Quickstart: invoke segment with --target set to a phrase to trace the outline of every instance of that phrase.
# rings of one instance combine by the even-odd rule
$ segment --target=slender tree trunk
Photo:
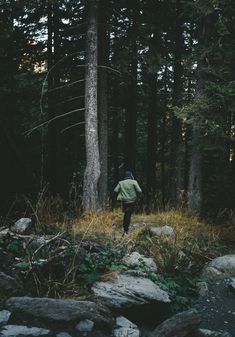
[[[191,157],[189,174],[188,197],[188,206],[192,213],[199,215],[201,214],[202,206],[202,158],[201,137],[201,131],[200,127],[194,124],[192,130],[192,150]]]
[[[170,189],[170,201],[172,206],[176,206],[180,203],[181,192],[183,188],[183,150],[182,127],[182,123],[180,119],[176,117],[174,112],[172,118],[171,153],[171,166]],[[177,0],[176,7],[175,39],[174,72],[173,100],[173,106],[179,106],[181,105],[183,86],[183,81],[182,77],[183,73],[182,60],[183,36],[182,22],[180,17],[181,13],[181,0]]]
[[[149,92],[149,99],[150,105],[149,103],[148,120],[148,127],[147,150],[147,198],[148,204],[153,200],[156,192],[156,172],[157,150],[157,108],[156,106],[157,80],[153,74],[150,74],[146,77],[148,78]]]
[[[165,66],[164,75],[164,94],[165,98],[164,99],[163,114],[162,118],[161,137],[161,184],[162,204],[163,208],[165,211],[166,195],[166,161],[165,157],[166,147],[166,127],[167,107],[167,89],[168,71],[167,66]]]
[[[103,68],[102,66],[107,66],[108,62],[108,51],[107,20],[107,0],[100,0],[99,15],[99,64],[101,67],[99,69],[98,91],[99,99],[99,142],[100,160],[101,172],[99,182],[99,195],[100,205],[103,210],[107,207],[108,199],[108,95],[107,80],[108,78],[107,73],[107,69]]]
[[[136,153],[136,131],[137,109],[137,4],[134,5],[132,12],[132,21],[130,29],[131,40],[130,49],[130,58],[131,62],[130,67],[130,84],[128,96],[127,101],[126,118],[125,137],[125,164],[126,168],[135,171]]]
[[[83,190],[83,207],[85,211],[92,210],[96,210],[99,208],[98,195],[98,183],[100,175],[100,160],[99,156],[98,133],[97,108],[97,64],[98,58],[97,47],[97,12],[98,0],[88,0],[88,10],[87,31],[86,54],[86,63],[87,67],[86,72],[85,97],[85,132],[86,154],[86,167],[84,175]]]
[[[50,183],[50,188],[52,192],[55,192],[56,186],[56,138],[55,125],[52,123],[50,123],[48,129],[48,135],[49,139],[48,146],[49,146],[48,151],[48,179]],[[53,61],[53,5],[48,2],[48,8],[47,6],[48,16],[47,27],[48,31],[47,48],[48,71],[52,68],[54,62]],[[54,114],[54,110],[53,93],[49,91],[54,87],[54,83],[53,72],[48,77],[48,91],[49,89],[48,98],[48,111],[49,119],[51,119],[55,116]]]
[[[201,127],[199,122],[195,119],[192,126],[191,149],[191,153],[189,174],[188,197],[188,206],[191,212],[197,215],[201,215],[202,209],[203,200],[202,189],[202,173],[203,159],[202,150],[203,152],[202,143],[202,132]],[[204,68],[206,67],[204,58],[198,59],[197,74],[197,83],[195,91],[195,101],[199,101],[203,96],[205,76],[204,73]],[[207,22],[207,17],[202,17],[199,27],[199,44],[200,48],[205,48],[207,45],[208,35],[208,31],[210,27],[210,22]]]

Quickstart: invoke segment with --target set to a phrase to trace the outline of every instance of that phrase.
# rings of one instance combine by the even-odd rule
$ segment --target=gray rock
[[[71,337],[71,335],[66,332],[61,332],[57,334],[56,337]]]
[[[10,317],[11,313],[11,312],[6,310],[2,310],[1,312],[0,310],[0,326],[1,326],[7,323]]]
[[[23,326],[19,325],[7,325],[3,327],[3,328],[0,332],[0,337],[14,337],[33,336],[44,336],[49,334],[50,332],[50,330],[42,328],[32,327]]]
[[[131,225],[130,229],[133,230],[144,227],[148,227],[150,225],[148,224],[147,224],[143,222],[144,223],[136,223]]]
[[[17,221],[16,221],[14,225],[11,226],[11,231],[16,233],[19,234],[29,234],[32,227],[32,220],[28,218],[22,218]]]
[[[198,329],[198,331],[197,336],[200,337],[232,337],[228,332],[222,331],[223,332],[214,331],[207,329]]]
[[[226,277],[233,276],[231,277],[235,276],[235,255],[226,255],[224,256],[218,257],[212,260],[206,267],[206,268],[210,267],[214,268],[221,273],[223,273],[219,276],[223,277],[222,276]]]
[[[6,303],[7,308],[12,312],[20,312],[24,314],[43,319],[47,319],[51,321],[65,321],[67,322],[77,320],[75,321],[79,321],[87,319],[94,321],[97,325],[106,327],[110,327],[113,323],[113,318],[111,313],[108,309],[101,305],[93,302],[87,301],[66,300],[47,298],[16,297],[11,297],[13,298],[8,299]]]
[[[229,288],[234,294],[235,292],[235,278],[231,278],[229,281]]]
[[[137,325],[133,323],[126,318],[122,316],[118,316],[116,319],[116,326],[120,328],[120,327],[125,328],[127,328],[138,329]]]
[[[87,320],[80,321],[76,326],[76,330],[82,332],[91,332],[93,330],[94,326],[94,322],[90,320],[86,319]]]
[[[226,278],[226,274],[220,271],[215,268],[208,265],[206,266],[205,266],[202,272],[202,276],[206,278],[207,280],[211,282],[215,282],[223,279]]]
[[[0,233],[0,239],[2,239],[9,235],[10,231],[10,229],[9,228],[5,228],[1,230]]]
[[[156,227],[152,227],[150,228],[153,233],[158,236],[164,235],[172,238],[176,235],[175,234],[174,229],[170,226],[165,225],[167,226]]]
[[[140,337],[140,331],[136,329],[126,328],[122,327],[124,328],[121,328],[113,330],[113,336],[116,337]]]
[[[157,272],[157,268],[156,264],[152,258],[148,258],[142,255],[137,252],[130,253],[132,254],[127,255],[123,258],[123,262],[127,265],[133,267],[142,267],[145,269],[149,271]]]
[[[1,291],[8,291],[17,290],[15,289],[19,288],[19,284],[16,279],[2,272],[0,272],[0,287]]]
[[[93,285],[92,289],[95,294],[103,303],[112,308],[120,308],[131,307],[135,305],[139,306],[145,304],[156,302],[169,303],[171,302],[168,294],[150,280],[146,278],[140,277],[136,277],[126,274],[119,274],[116,279],[105,282],[97,282]]]

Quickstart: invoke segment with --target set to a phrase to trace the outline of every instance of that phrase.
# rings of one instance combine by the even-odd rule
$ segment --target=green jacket
[[[126,180],[119,181],[119,182],[116,187],[115,186],[114,192],[118,193],[117,198],[117,200],[119,200],[127,202],[133,202],[135,201],[137,197],[137,193],[141,193],[142,191],[137,181],[132,179],[124,179]]]

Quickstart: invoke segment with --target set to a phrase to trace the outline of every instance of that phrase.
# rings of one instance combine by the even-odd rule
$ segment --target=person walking
[[[114,192],[117,193],[117,200],[122,201],[122,208],[124,213],[123,222],[123,228],[124,232],[123,235],[129,234],[128,233],[131,220],[131,216],[134,210],[135,205],[138,194],[139,194],[143,193],[138,183],[134,178],[131,171],[126,171],[124,177],[124,179],[118,182],[117,186],[115,187]]]

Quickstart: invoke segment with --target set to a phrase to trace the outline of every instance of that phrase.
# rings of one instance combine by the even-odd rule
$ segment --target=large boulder
[[[138,267],[143,268],[147,271],[157,272],[157,268],[156,264],[152,258],[148,258],[142,255],[137,252],[134,252],[125,256],[124,255],[123,261],[127,266],[134,267]]]
[[[177,314],[171,317],[157,326],[153,332],[152,331],[151,337],[181,337],[192,336],[193,333],[198,329],[200,322],[200,317],[198,312],[194,309],[191,309],[184,311]]]
[[[45,319],[51,322],[69,322],[74,321],[78,323],[85,320],[91,320],[98,326],[107,327],[111,327],[113,321],[111,312],[103,306],[90,301],[63,300],[59,299],[45,298],[17,297],[13,297],[8,299],[6,303],[7,308],[13,313],[19,313],[35,317],[39,319]]]
[[[50,332],[50,330],[42,328],[34,327],[30,327],[19,325],[6,325],[8,326],[4,326],[0,332],[0,337],[14,337],[31,336],[29,337],[36,336],[48,336]]]
[[[28,218],[22,218],[17,221],[11,227],[11,231],[18,234],[29,234],[31,230],[32,226],[32,220]]]
[[[157,302],[165,303],[169,303],[171,302],[168,294],[158,286],[148,279],[143,277],[138,277],[123,273],[118,275],[115,279],[105,282],[97,282],[93,285],[92,289],[94,293],[103,303],[112,308],[129,308],[133,306],[140,306],[146,304]]]
[[[235,255],[226,255],[224,256],[218,257],[214,259],[206,265],[203,271],[203,275],[207,277],[210,281],[215,281],[223,279],[231,276],[235,276]]]

